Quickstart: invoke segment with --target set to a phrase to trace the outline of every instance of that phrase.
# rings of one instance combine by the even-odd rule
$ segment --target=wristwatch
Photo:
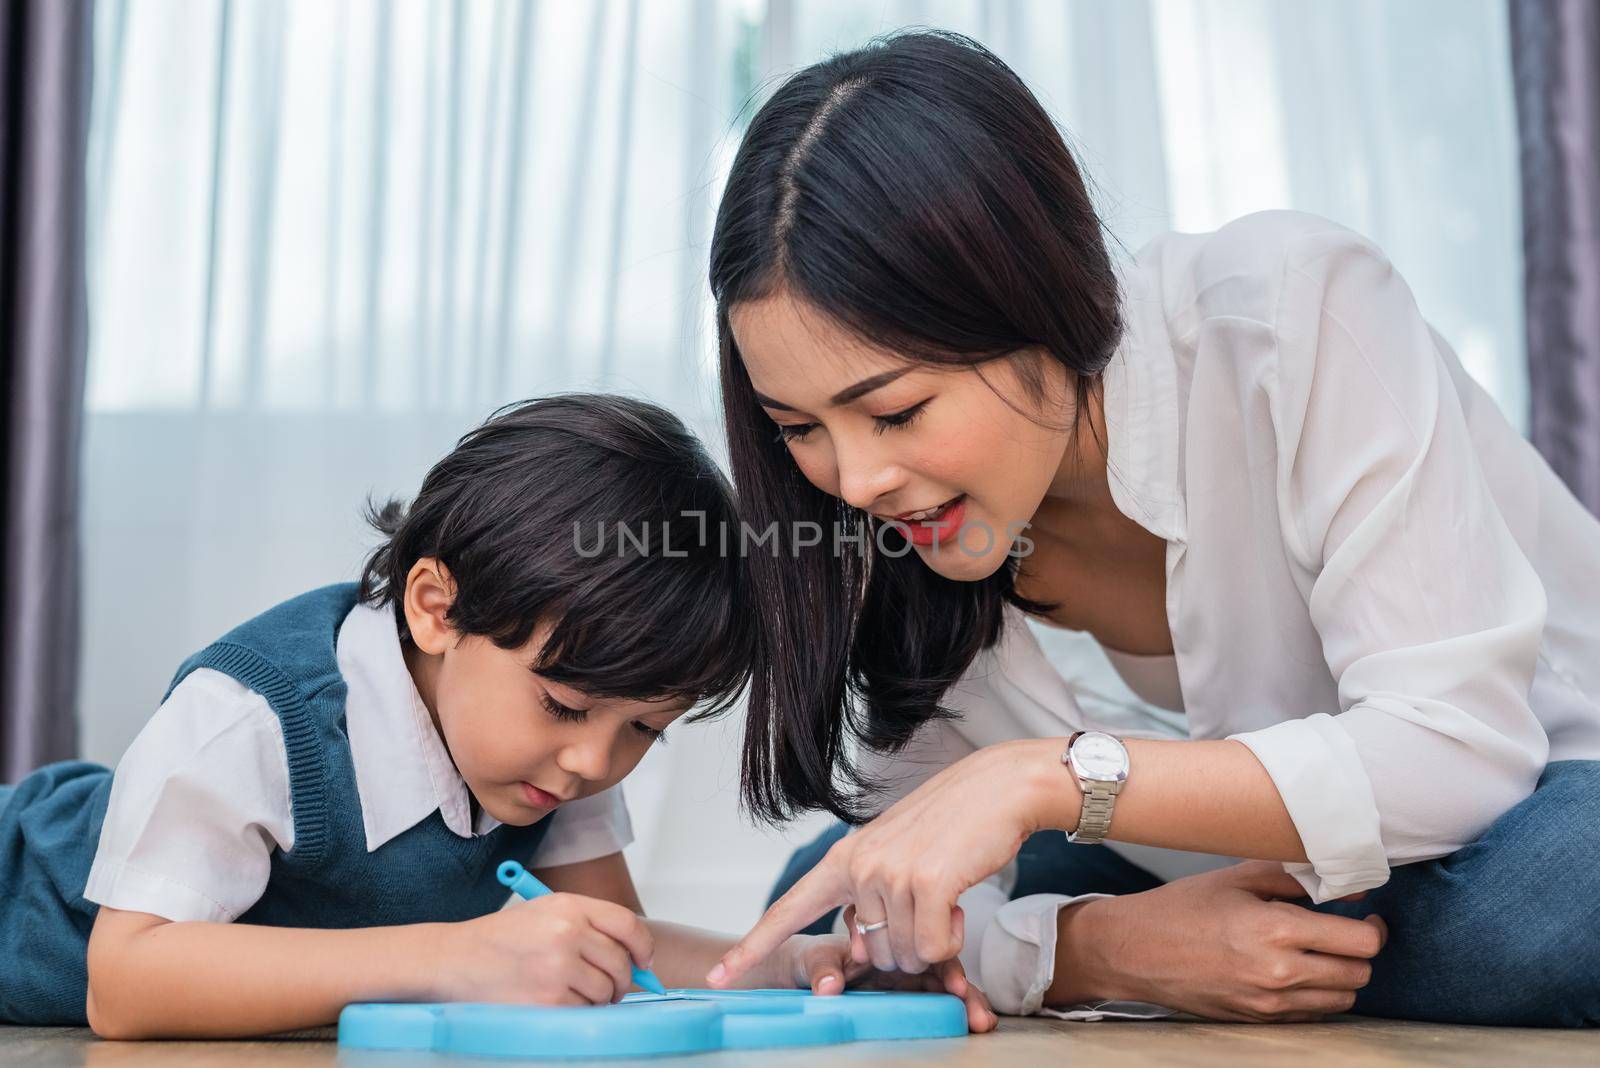
[[[1091,844],[1102,842],[1110,828],[1116,798],[1127,779],[1130,765],[1129,754],[1124,744],[1112,735],[1097,731],[1078,731],[1070,737],[1061,759],[1073,772],[1084,795],[1077,829],[1066,833],[1070,843]]]

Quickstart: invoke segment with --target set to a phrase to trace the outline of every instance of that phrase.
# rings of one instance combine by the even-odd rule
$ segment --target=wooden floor
[[[1572,1031],[1441,1026],[1348,1018],[1324,1024],[1263,1026],[1167,1022],[1073,1024],[1039,1018],[1003,1020],[997,1033],[963,1039],[866,1043],[829,1047],[822,1057],[817,1049],[713,1054],[690,1058],[652,1058],[646,1061],[588,1061],[588,1065],[725,1068],[757,1062],[765,1068],[811,1067],[817,1064],[985,1066],[989,1065],[1246,1066],[1324,1065],[1357,1068],[1406,1065],[1600,1065],[1600,1030]],[[427,1068],[454,1064],[483,1066],[507,1062],[407,1054],[337,1052],[331,1029],[276,1040],[244,1042],[122,1043],[97,1041],[87,1030],[0,1027],[0,1068],[64,1068],[88,1064],[154,1068],[328,1066],[343,1068]]]

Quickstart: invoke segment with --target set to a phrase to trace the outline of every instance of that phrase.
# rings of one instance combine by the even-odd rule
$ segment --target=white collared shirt
[[[263,697],[221,672],[197,668],[177,686],[132,743],[117,766],[99,844],[85,892],[87,900],[118,909],[150,913],[172,920],[233,921],[257,901],[267,886],[272,850],[292,850],[294,838],[287,756],[278,719]],[[499,822],[480,808],[474,824],[467,786],[455,768],[406,667],[391,611],[358,605],[346,616],[337,640],[336,659],[347,686],[346,723],[368,852],[375,850],[438,810],[449,830],[462,838],[489,833]],[[564,805],[548,818],[553,821],[529,866],[551,867],[618,853],[632,840],[631,826],[620,786]]]
[[[1166,608],[1184,710],[1177,733],[1148,710],[1132,719],[1091,695],[1040,647],[1040,634],[1012,609],[999,645],[983,654],[945,701],[964,717],[930,722],[906,751],[875,768],[908,789],[934,770],[986,744],[1097,727],[1137,737],[1235,738],[1252,749],[1273,780],[1301,837],[1310,863],[1284,865],[1318,902],[1384,884],[1392,865],[1444,856],[1472,841],[1532,790],[1548,759],[1600,758],[1600,526],[1462,369],[1450,347],[1424,320],[1403,280],[1371,242],[1322,218],[1286,211],[1245,216],[1215,233],[1158,237],[1123,272],[1127,333],[1104,375],[1109,484],[1118,509],[1166,542]],[[1056,911],[1071,899],[1046,894],[1006,903],[1002,877],[972,891],[993,919],[962,955],[1002,1012],[1037,1012],[1053,966]]]

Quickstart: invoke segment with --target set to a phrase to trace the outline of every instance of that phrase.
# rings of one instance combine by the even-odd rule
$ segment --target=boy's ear
[[[435,558],[425,556],[415,563],[408,574],[404,594],[403,608],[412,640],[420,651],[433,655],[441,654],[455,642],[455,632],[446,618],[455,596],[455,585],[448,568]]]

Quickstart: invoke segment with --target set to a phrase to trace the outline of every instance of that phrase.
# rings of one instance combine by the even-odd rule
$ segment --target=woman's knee
[[[1600,863],[1600,761],[1552,763],[1534,794],[1490,828],[1483,837],[1446,858],[1396,868],[1389,883],[1370,894],[1359,910],[1381,915],[1392,934],[1356,1011],[1443,1021],[1536,1026],[1577,1026],[1600,1021]]]

